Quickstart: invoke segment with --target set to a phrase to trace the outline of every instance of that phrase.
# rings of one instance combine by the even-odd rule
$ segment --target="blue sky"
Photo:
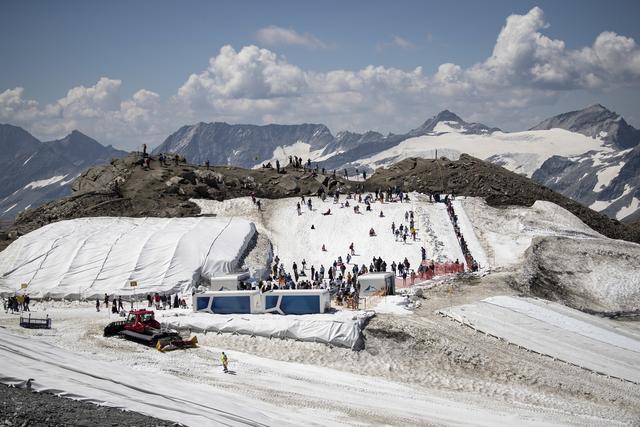
[[[141,137],[155,145],[178,125],[199,120],[263,123],[309,121],[328,123],[332,130],[375,128],[384,132],[407,130],[443,108],[449,108],[468,118],[512,130],[525,128],[550,115],[599,102],[624,115],[633,125],[640,125],[638,108],[640,65],[634,63],[638,51],[640,2],[565,1],[496,1],[294,2],[104,1],[5,1],[0,4],[0,95],[0,122],[16,122],[42,137],[57,137],[76,126],[102,141],[126,147]],[[513,57],[518,63],[485,64],[486,79],[471,70],[489,59],[502,29],[510,15],[528,16],[539,24],[525,30],[563,43],[562,52],[542,53],[553,72],[532,86],[525,72],[508,76],[509,84],[488,87],[482,82],[496,73],[487,70],[518,68],[532,61]],[[616,52],[615,44],[624,44],[625,54],[605,64],[582,58],[577,52],[590,46],[605,31],[620,36],[602,44]],[[228,45],[239,55],[245,46],[257,46],[276,56],[274,60],[245,50],[249,65],[232,53],[221,56],[221,48]],[[433,83],[441,65],[449,63],[461,68],[446,70],[447,87]],[[361,73],[337,82],[330,75],[337,72]],[[248,73],[252,60],[265,71],[258,75]],[[623,69],[614,62],[626,57],[633,63]],[[382,67],[373,74],[361,71],[370,66]],[[208,60],[218,57],[220,64],[212,69]],[[102,77],[110,80],[92,92]],[[81,88],[72,99],[67,94],[73,88]],[[319,94],[324,86],[331,86],[330,94]],[[231,81],[240,74],[242,87]],[[529,13],[537,7],[543,12],[540,16]],[[275,77],[264,77],[276,66]],[[393,75],[389,70],[400,70],[406,75]],[[536,73],[545,68],[545,64],[536,64]],[[412,73],[421,66],[418,80]],[[507,102],[518,97],[528,102]],[[190,75],[201,75],[189,84]],[[598,75],[595,84],[588,75]],[[538,59],[539,50],[530,53]]]

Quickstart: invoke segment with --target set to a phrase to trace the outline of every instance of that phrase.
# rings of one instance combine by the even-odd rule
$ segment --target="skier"
[[[223,352],[222,353],[220,359],[221,362],[223,367],[223,371],[224,373],[228,373],[228,359],[227,355]]]
[[[96,311],[99,312],[100,312],[100,301],[98,297],[96,297]]]
[[[118,311],[124,310],[123,309],[123,305],[121,296],[118,296]]]
[[[299,202],[297,204],[297,211],[299,217],[301,214],[301,206]]]
[[[104,303],[106,308],[108,309],[109,305],[109,297],[106,292],[104,296]]]
[[[352,241],[349,247],[349,248],[351,255],[355,255],[354,244]]]

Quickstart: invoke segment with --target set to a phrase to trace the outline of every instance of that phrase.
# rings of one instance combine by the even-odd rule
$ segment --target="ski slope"
[[[464,259],[444,204],[429,202],[426,196],[412,192],[410,202],[372,203],[372,211],[366,212],[364,203],[360,203],[360,214],[354,213],[353,206],[358,204],[352,199],[349,207],[341,207],[340,203],[344,203],[347,197],[342,195],[337,205],[330,196],[323,202],[319,197],[312,197],[312,211],[304,205],[301,216],[296,213],[296,204],[301,198],[289,198],[274,200],[262,200],[263,212],[257,211],[250,198],[240,198],[221,201],[198,199],[191,200],[200,207],[203,214],[239,217],[255,223],[259,233],[264,233],[272,244],[274,256],[278,256],[289,272],[295,260],[300,270],[302,258],[306,260],[308,270],[312,265],[317,269],[322,265],[327,269],[340,255],[345,262],[350,244],[354,242],[355,254],[348,268],[354,263],[369,265],[374,257],[382,257],[387,263],[387,270],[391,271],[391,262],[402,262],[406,256],[415,271],[421,260],[420,246],[425,246],[428,260],[432,258],[439,262],[460,260]],[[406,243],[396,240],[391,230],[392,221],[398,227],[401,223],[408,227],[410,223],[405,220],[405,212],[414,210],[417,235],[415,243],[409,236]],[[371,238],[368,231],[373,227],[377,236]],[[321,215],[330,209],[331,215]],[[384,217],[378,216],[382,210]],[[321,251],[324,244],[326,251]]]
[[[19,238],[0,254],[0,292],[15,292],[23,283],[28,285],[27,292],[33,297],[68,298],[81,296],[87,298],[115,293],[119,294],[188,291],[201,276],[209,277],[233,271],[256,230],[250,222],[231,218],[115,218],[102,217],[74,219],[50,224]],[[139,282],[136,288],[129,287],[132,280]]]
[[[498,296],[485,299],[476,303],[452,307],[439,311],[444,315],[480,331],[502,338],[509,342],[525,348],[601,374],[640,384],[640,336],[627,330],[623,331],[617,327],[616,322],[583,313],[556,303],[528,298]]]

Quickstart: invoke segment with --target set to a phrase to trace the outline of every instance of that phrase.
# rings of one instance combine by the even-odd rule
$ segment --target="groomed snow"
[[[440,262],[464,259],[444,204],[429,202],[426,196],[412,192],[409,203],[372,203],[372,212],[366,212],[364,203],[360,203],[360,214],[353,213],[353,206],[358,204],[353,199],[349,201],[351,206],[342,208],[329,197],[324,203],[317,197],[311,197],[313,211],[303,205],[301,216],[296,213],[296,204],[301,198],[290,198],[274,200],[262,200],[263,211],[259,213],[249,198],[239,198],[220,201],[197,199],[191,200],[200,207],[203,214],[214,214],[222,216],[237,216],[255,223],[259,233],[265,233],[273,246],[274,255],[278,255],[287,270],[291,272],[292,262],[297,262],[300,271],[302,258],[306,260],[308,270],[312,265],[317,269],[322,265],[327,269],[340,255],[345,262],[350,245],[353,241],[356,254],[348,266],[349,270],[353,263],[369,265],[374,257],[382,257],[387,263],[387,271],[391,271],[391,262],[402,262],[406,256],[413,270],[417,268],[421,260],[420,246],[424,246],[428,257]],[[417,233],[417,242],[408,237],[406,244],[400,240],[396,241],[391,231],[391,224],[408,226],[409,222],[405,220],[405,211],[414,210]],[[369,237],[369,229],[373,227],[377,235]],[[346,195],[340,198],[341,203],[346,202]],[[330,209],[331,215],[321,215]],[[321,250],[324,243],[327,252]],[[381,210],[385,217],[379,216]]]
[[[540,300],[503,296],[498,296],[485,299],[476,303],[442,309],[440,313],[483,332],[502,338],[510,342],[536,352],[600,373],[640,384],[640,336],[627,331],[622,333],[614,321],[589,315],[556,303]]]
[[[19,238],[0,254],[0,292],[14,292],[24,283],[28,284],[28,292],[33,297],[49,296],[53,298],[78,297],[91,298],[105,293],[130,294],[134,292],[128,281],[137,281],[136,294],[151,292],[188,292],[201,276],[210,277],[233,271],[255,232],[253,224],[237,218],[116,218],[103,217],[75,219],[50,224]]]
[[[386,167],[405,158],[414,157],[432,158],[437,149],[439,157],[443,155],[454,159],[456,154],[465,153],[483,159],[498,155],[506,168],[529,177],[551,156],[556,155],[569,157],[593,150],[605,152],[612,151],[601,140],[561,129],[506,133],[500,132],[478,135],[460,133],[455,129],[438,135],[427,135],[408,139],[393,147],[368,158],[360,160],[358,164],[367,165],[373,168]],[[443,131],[450,126],[442,126]]]

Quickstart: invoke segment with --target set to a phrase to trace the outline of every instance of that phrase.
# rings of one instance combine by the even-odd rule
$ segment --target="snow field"
[[[442,314],[480,331],[505,339],[509,342],[528,349],[601,374],[640,384],[640,336],[628,330],[621,331],[613,321],[585,314],[562,305],[547,301],[505,296],[498,296],[485,299],[476,303],[452,307],[438,311]]]
[[[525,251],[530,245],[535,236],[561,236],[579,239],[602,238],[604,237],[590,228],[574,215],[557,205],[549,202],[537,201],[530,207],[515,206],[496,208],[488,206],[482,198],[458,198],[454,205],[461,229],[473,256],[478,252],[480,259],[484,255],[486,259],[485,264],[494,267],[515,267],[523,261]],[[483,251],[478,250],[479,245]]]
[[[356,215],[352,209],[357,204],[353,199],[349,200],[350,207],[339,207],[347,200],[345,195],[340,197],[340,203],[335,204],[330,196],[323,203],[319,197],[312,197],[312,212],[304,204],[301,216],[296,213],[296,203],[301,202],[301,198],[290,198],[274,200],[262,200],[263,211],[259,213],[249,197],[219,201],[197,199],[191,200],[200,207],[203,214],[214,214],[224,216],[237,216],[255,222],[259,234],[264,232],[273,245],[273,254],[279,256],[287,271],[291,271],[293,262],[302,270],[301,260],[306,259],[307,270],[313,266],[318,270],[322,264],[326,270],[340,255],[345,262],[350,245],[353,241],[356,254],[347,266],[347,272],[354,263],[369,265],[374,257],[382,257],[387,263],[387,270],[391,271],[391,262],[402,262],[406,256],[415,271],[421,260],[420,246],[424,246],[427,251],[427,259],[433,257],[438,261],[462,259],[462,254],[444,204],[430,203],[426,197],[412,192],[409,203],[372,203],[372,212],[366,212],[364,203],[359,204],[361,213]],[[417,235],[415,243],[409,235],[406,244],[396,240],[391,231],[391,224],[410,226],[405,219],[405,211],[414,210]],[[373,237],[368,236],[370,228],[374,229],[377,235]],[[321,215],[330,208],[331,215]],[[380,211],[384,212],[384,217],[379,217]],[[321,250],[324,243],[327,252]]]
[[[603,145],[602,140],[560,129],[506,133],[500,132],[479,135],[469,134],[462,134],[456,129],[446,129],[448,132],[435,135],[427,135],[408,139],[393,147],[368,158],[360,160],[357,164],[369,166],[373,168],[386,167],[401,160],[411,157],[433,158],[436,149],[439,156],[464,153],[483,159],[494,156],[499,158],[506,168],[517,173],[522,173],[529,177],[551,156],[556,155],[568,157],[594,150],[605,153],[613,150]]]

